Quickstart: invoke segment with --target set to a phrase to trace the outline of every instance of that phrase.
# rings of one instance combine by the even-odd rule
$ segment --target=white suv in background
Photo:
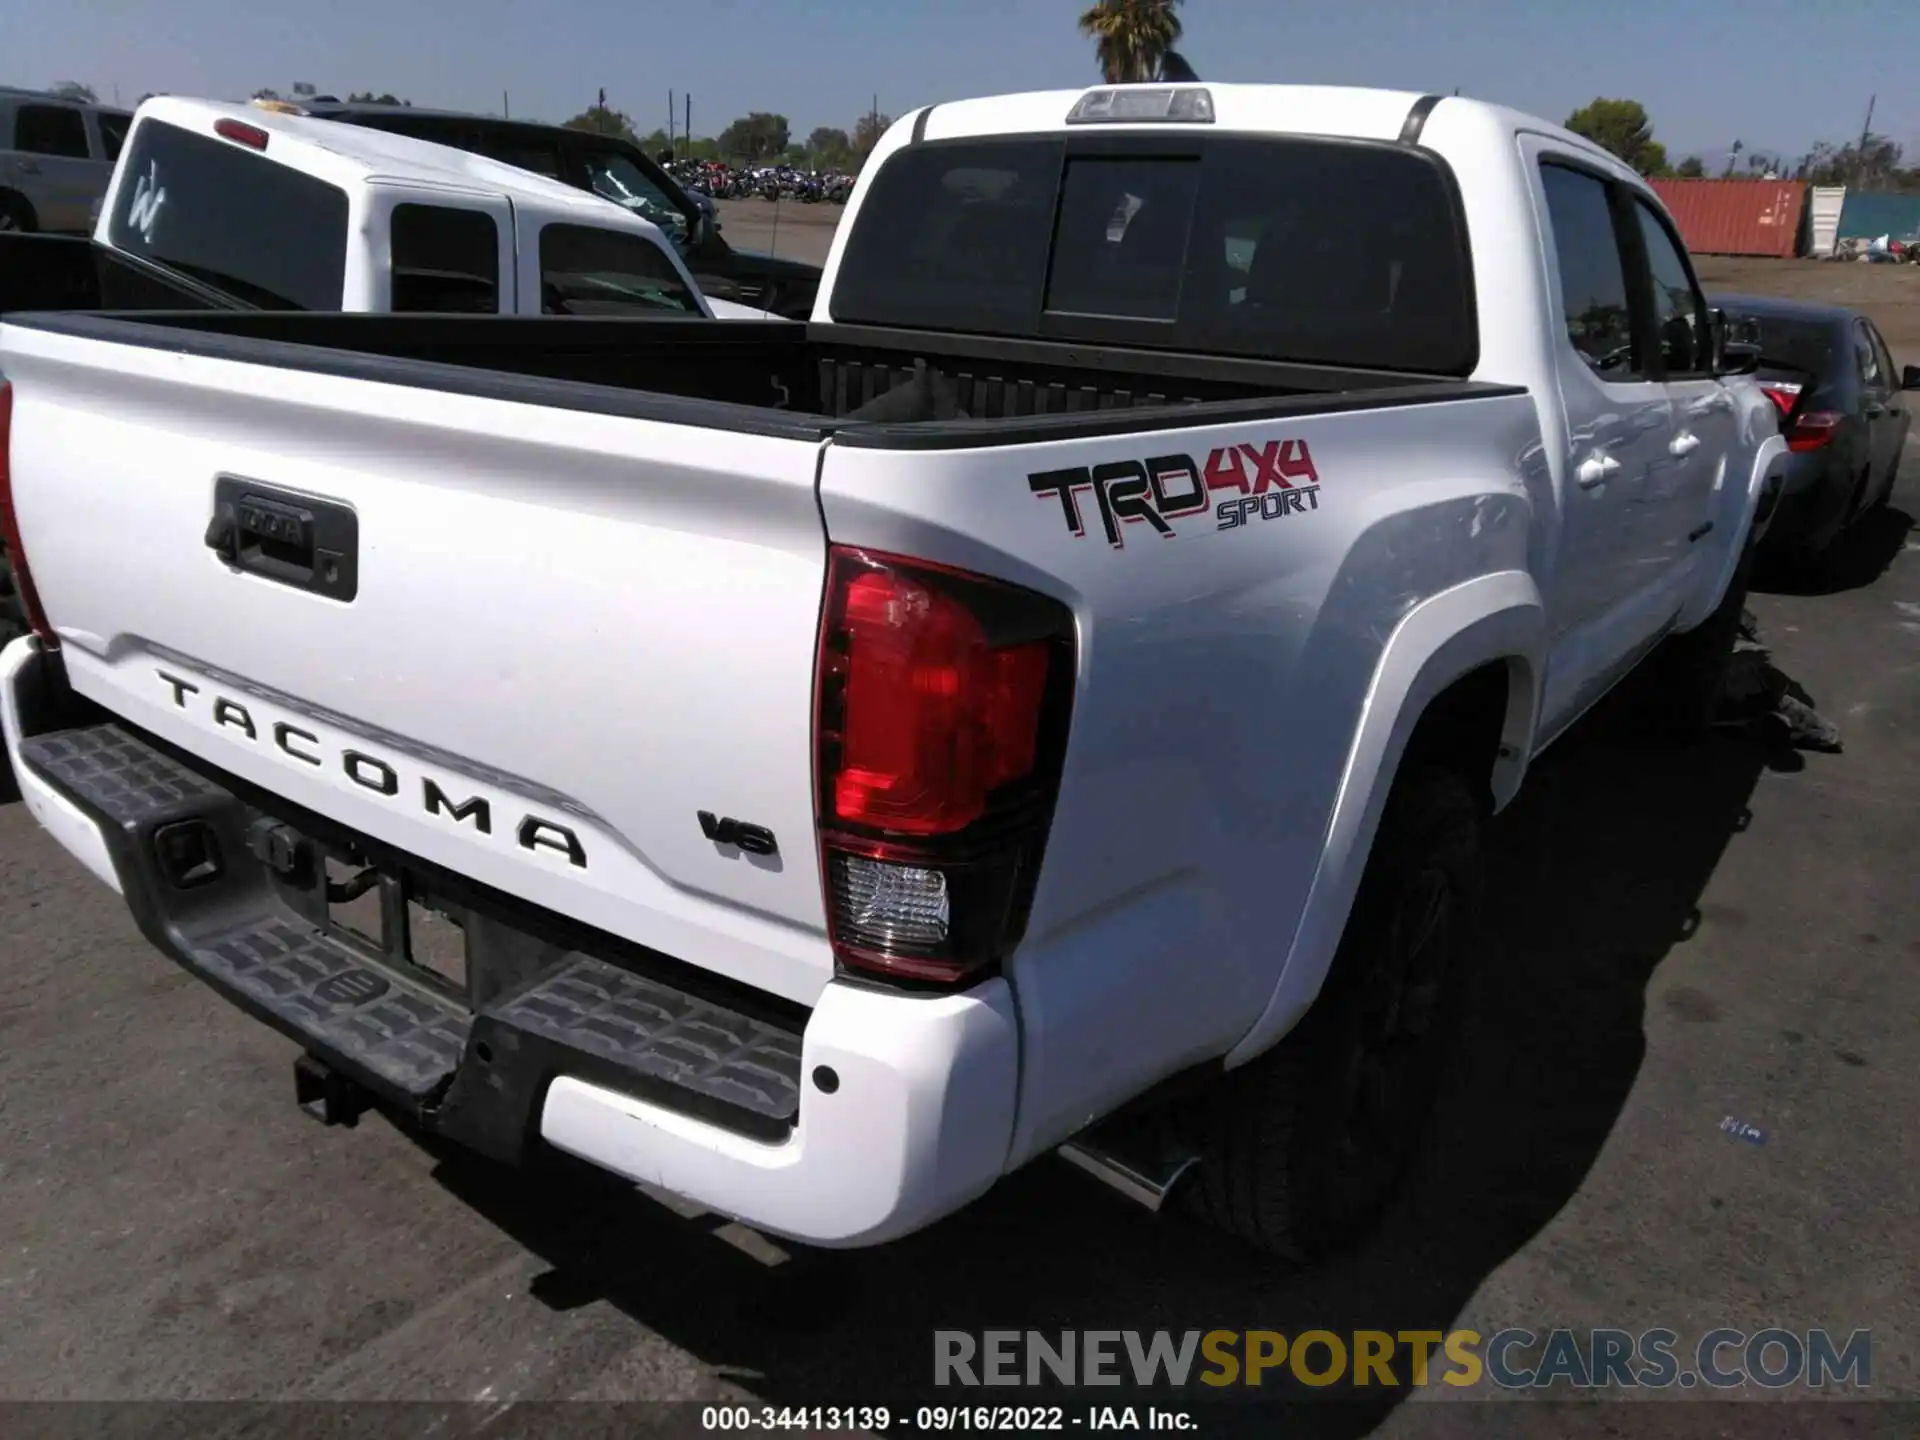
[[[84,233],[90,230],[132,118],[130,112],[48,93],[0,88],[0,230],[15,230]]]

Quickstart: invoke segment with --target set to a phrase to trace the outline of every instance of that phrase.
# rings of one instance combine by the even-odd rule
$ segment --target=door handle
[[[344,602],[351,602],[357,595],[358,521],[352,507],[224,474],[216,479],[214,511],[204,535],[204,544],[234,570]]]
[[[1671,455],[1678,457],[1686,456],[1699,447],[1700,441],[1698,437],[1690,432],[1683,431],[1671,440],[1668,448]]]
[[[1576,467],[1575,474],[1578,483],[1584,490],[1597,487],[1616,474],[1622,467],[1617,459],[1605,454],[1594,454],[1585,459]]]

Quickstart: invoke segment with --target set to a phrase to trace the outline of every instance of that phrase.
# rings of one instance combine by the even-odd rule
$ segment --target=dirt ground
[[[1705,256],[1694,258],[1702,284],[1706,289],[1768,295],[1848,306],[1869,315],[1880,329],[1898,364],[1920,364],[1920,266],[1850,262]]]
[[[1899,364],[1920,363],[1920,266],[1733,257],[1695,256],[1702,284],[1708,289],[1773,295],[1850,306],[1873,317]],[[721,201],[724,235],[737,247],[771,252],[817,264],[824,262],[844,207],[825,205],[774,204],[759,200]]]

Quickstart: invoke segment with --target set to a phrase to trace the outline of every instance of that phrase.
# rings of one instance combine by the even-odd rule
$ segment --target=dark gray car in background
[[[1766,557],[1791,567],[1817,566],[1851,524],[1888,501],[1896,480],[1920,382],[1920,366],[1899,372],[1881,334],[1867,317],[1847,308],[1757,295],[1715,294],[1708,302],[1726,313],[1729,339],[1757,345],[1762,359],[1754,378],[1773,400],[1792,453],[1783,496],[1762,547]]]

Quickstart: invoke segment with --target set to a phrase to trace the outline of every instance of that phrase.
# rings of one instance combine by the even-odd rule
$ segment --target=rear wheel
[[[1347,1247],[1368,1233],[1388,1206],[1425,1131],[1459,1015],[1464,957],[1481,890],[1483,807],[1462,775],[1417,762],[1395,781],[1353,910],[1322,993],[1298,1028],[1270,1052],[1224,1077],[1219,1087],[1198,1100],[1189,1124],[1200,1143],[1200,1166],[1183,1202],[1199,1217],[1282,1257],[1304,1262]]]

